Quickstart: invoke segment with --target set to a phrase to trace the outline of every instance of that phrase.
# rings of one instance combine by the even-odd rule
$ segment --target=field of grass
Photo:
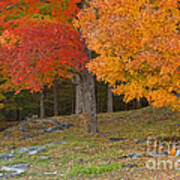
[[[4,161],[0,160],[0,167],[10,164],[17,163],[26,163],[30,164],[25,173],[21,176],[10,178],[8,179],[21,179],[25,180],[29,179],[36,180],[48,180],[65,179],[69,180],[73,179],[82,180],[90,179],[99,180],[120,180],[118,179],[127,180],[171,180],[180,180],[180,161],[179,164],[179,170],[175,168],[170,169],[156,168],[152,170],[146,168],[146,163],[151,158],[147,153],[147,147],[146,142],[135,143],[139,140],[150,137],[153,138],[170,143],[174,141],[179,142],[180,140],[180,112],[172,112],[165,108],[158,109],[150,107],[137,110],[112,113],[99,114],[98,119],[99,133],[92,137],[85,132],[85,123],[82,115],[78,116],[78,115],[54,117],[48,119],[54,120],[65,123],[71,123],[75,125],[67,130],[39,135],[26,140],[19,140],[19,138],[26,136],[30,134],[35,135],[36,133],[35,128],[32,127],[36,125],[29,124],[28,132],[19,132],[19,126],[12,127],[0,133],[0,154],[14,151],[16,158],[9,161]],[[16,151],[20,148],[34,145],[46,145],[46,150],[36,155],[28,155],[28,153],[20,154]],[[174,162],[178,162],[178,157],[170,156],[153,158],[156,162],[160,159],[166,160],[170,160]],[[122,158],[129,153],[137,153],[141,153],[141,156],[137,158]],[[110,138],[125,138],[119,141],[110,141]],[[41,159],[42,155],[48,157],[48,159]]]

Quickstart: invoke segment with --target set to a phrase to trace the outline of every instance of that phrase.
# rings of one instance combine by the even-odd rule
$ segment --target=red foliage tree
[[[8,74],[11,78],[12,82],[18,87],[18,90],[25,89],[29,89],[33,90],[38,91],[46,84],[52,85],[54,79],[59,76],[64,77],[70,77],[69,69],[75,69],[77,72],[83,69],[87,61],[87,57],[84,48],[83,43],[80,39],[80,34],[76,31],[72,29],[68,26],[64,24],[56,23],[42,22],[39,24],[32,23],[25,26],[20,26],[10,31],[5,31],[1,39],[1,50],[0,59],[2,59],[1,63],[3,67],[3,74]]]

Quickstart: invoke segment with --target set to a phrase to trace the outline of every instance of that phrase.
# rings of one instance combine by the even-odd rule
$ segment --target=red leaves
[[[80,39],[80,34],[76,31],[68,26],[63,24],[58,24],[52,23],[42,22],[39,24],[32,23],[25,26],[20,26],[9,32],[11,36],[16,37],[16,42],[14,39],[14,45],[10,49],[5,46],[0,48],[5,53],[0,55],[0,59],[5,59],[0,63],[3,63],[3,67],[7,70],[14,84],[20,88],[27,89],[35,90],[36,91],[40,90],[43,85],[52,83],[55,77],[60,76],[65,77],[69,77],[70,73],[67,70],[72,68],[80,71],[84,66],[87,61],[83,43]],[[12,39],[8,42],[11,44]]]

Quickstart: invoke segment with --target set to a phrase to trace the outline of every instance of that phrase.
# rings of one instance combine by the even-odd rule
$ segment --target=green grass
[[[18,126],[8,129],[4,132],[0,132],[0,153],[11,151],[12,146],[16,146],[15,152],[16,158],[9,161],[0,161],[0,166],[7,165],[13,163],[29,163],[30,165],[25,174],[14,179],[31,179],[35,180],[48,179],[52,180],[61,179],[69,180],[70,179],[99,179],[119,179],[123,178],[128,179],[152,179],[156,176],[160,179],[168,177],[169,171],[150,171],[145,168],[145,163],[148,158],[146,155],[146,143],[135,144],[136,140],[148,137],[169,138],[177,136],[178,138],[180,135],[180,127],[176,127],[175,125],[180,123],[180,112],[171,112],[166,108],[154,109],[156,108],[148,107],[147,108],[131,111],[98,114],[98,119],[99,133],[95,136],[90,136],[84,131],[83,120],[83,116],[74,115],[70,116],[53,117],[48,119],[55,119],[58,121],[66,123],[73,123],[74,127],[68,130],[41,135],[28,140],[20,141],[18,139],[31,133],[35,134],[34,128],[29,128],[29,132],[25,133],[19,133]],[[56,144],[46,147],[47,150],[36,155],[29,156],[28,153],[20,154],[16,150],[22,147],[36,145],[44,145],[52,142],[66,141],[68,144]],[[134,152],[141,152],[142,156],[139,158],[134,160],[130,159],[120,159],[119,156]],[[127,140],[118,142],[110,142],[108,139],[112,137],[120,137],[127,138]],[[135,165],[135,168],[122,168],[122,164],[131,164]],[[178,176],[180,172],[172,170],[170,173],[172,177]],[[44,172],[53,172],[57,170],[57,175],[45,175]],[[40,156],[48,156],[48,159],[41,159]],[[161,119],[166,116],[165,120]],[[104,164],[104,162],[108,162],[108,164]]]

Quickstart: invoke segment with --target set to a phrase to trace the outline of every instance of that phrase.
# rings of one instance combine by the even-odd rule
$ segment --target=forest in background
[[[40,115],[40,101],[41,93],[31,93],[27,90],[19,93],[19,94],[15,95],[15,92],[6,92],[2,93],[3,97],[1,103],[3,103],[3,107],[0,111],[0,121],[17,121],[24,120],[29,117],[30,118],[35,115],[39,117]],[[68,80],[62,80],[58,82],[57,90],[58,94],[58,115],[66,115],[77,114],[76,109],[76,85],[67,79]],[[148,103],[144,97],[139,103],[136,99],[126,104],[123,100],[123,96],[113,95],[113,112],[133,109],[137,109],[148,105]],[[108,86],[101,82],[96,82],[96,90],[97,108],[97,112],[99,113],[108,111]],[[51,88],[46,87],[43,92],[44,92],[44,103],[45,115],[46,117],[50,116],[54,116],[54,94],[53,87]]]

